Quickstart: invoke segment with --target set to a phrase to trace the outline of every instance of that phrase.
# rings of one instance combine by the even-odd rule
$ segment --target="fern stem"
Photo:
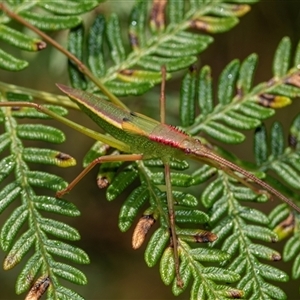
[[[215,297],[213,298],[211,297],[210,299],[219,299],[219,295],[216,292],[216,290],[212,284],[212,282],[205,277],[202,272],[204,267],[204,266],[197,261],[191,256],[189,247],[185,244],[187,243],[181,241],[180,243],[181,247],[182,255],[183,255],[188,259],[190,267],[191,266],[192,266],[194,277],[201,280],[201,282],[205,287],[206,290],[209,295],[213,295]],[[201,268],[198,267],[200,266]]]
[[[128,109],[116,96],[109,91],[101,81],[101,80],[96,77],[92,73],[82,61],[81,61],[74,55],[46,34],[28,22],[20,16],[11,11],[7,8],[3,2],[0,5],[0,9],[4,11],[8,16],[20,23],[34,32],[40,36],[46,41],[67,57],[73,62],[77,65],[78,69],[92,81],[95,85],[99,87],[103,94],[107,96],[112,102],[126,110]]]
[[[224,186],[225,192],[227,196],[226,201],[227,199],[228,207],[227,214],[233,223],[233,229],[234,233],[237,237],[240,251],[237,255],[239,256],[243,256],[246,261],[247,267],[247,273],[252,273],[251,280],[255,282],[254,284],[260,296],[256,295],[257,299],[264,299],[266,295],[264,291],[262,290],[264,281],[260,273],[260,267],[258,263],[256,258],[250,250],[252,242],[251,240],[246,234],[244,229],[247,225],[243,219],[240,215],[242,211],[243,207],[240,206],[239,202],[235,199],[234,194],[232,191],[231,184],[229,180],[230,176],[223,171],[219,171],[223,179],[222,181]],[[245,274],[240,274],[238,275],[242,276]],[[231,222],[228,219],[227,222]],[[232,268],[229,266],[229,270]],[[236,271],[234,268],[232,271]]]
[[[41,230],[39,226],[39,216],[38,212],[34,209],[34,205],[33,201],[34,193],[29,184],[27,178],[26,172],[28,172],[28,168],[26,163],[24,163],[22,156],[23,148],[22,143],[18,137],[16,129],[17,125],[15,119],[11,115],[11,110],[4,108],[6,117],[5,121],[5,125],[6,131],[10,133],[11,145],[11,152],[14,153],[16,164],[15,170],[15,175],[23,191],[21,199],[22,199],[22,203],[26,205],[29,213],[28,225],[30,229],[32,229],[36,238],[35,237],[36,252],[40,252],[43,261],[42,266],[42,272],[51,278],[52,285],[52,289],[56,290],[55,289],[56,284],[57,280],[55,280],[56,275],[52,272],[51,267],[49,260],[49,255],[45,247],[45,242],[44,237]],[[55,295],[54,300],[59,300],[55,293],[53,294]]]
[[[155,52],[160,45],[169,41],[178,33],[182,32],[190,27],[190,20],[206,14],[210,9],[210,4],[205,4],[202,9],[197,9],[197,12],[193,9],[189,10],[185,15],[185,19],[181,22],[177,24],[173,24],[167,27],[165,31],[158,34],[152,36],[147,40],[147,44],[142,48],[137,48],[126,57],[125,60],[115,65],[108,69],[105,75],[102,79],[103,83],[116,79],[118,71],[129,69],[136,65],[142,58],[150,55],[155,53]]]
[[[194,124],[184,129],[192,135],[196,135],[198,133],[208,124],[212,121],[216,121],[220,119],[220,117],[230,111],[237,111],[242,104],[246,102],[251,102],[258,103],[257,99],[258,100],[260,95],[266,94],[270,93],[270,90],[280,86],[288,82],[288,79],[294,75],[298,74],[299,70],[297,68],[293,68],[284,76],[280,78],[273,78],[267,81],[268,82],[261,83],[254,87],[252,89],[248,94],[241,95],[237,94],[229,104],[223,106],[217,105],[211,113],[205,115],[203,114],[199,115],[195,120]]]
[[[159,199],[158,200],[157,195],[154,190],[154,186],[149,176],[149,172],[142,161],[138,161],[137,164],[143,178],[147,184],[150,196],[150,198],[154,200],[158,207],[160,216],[164,219],[165,223],[169,225],[167,226],[170,227],[168,215],[164,209],[163,208],[162,203],[162,199]]]

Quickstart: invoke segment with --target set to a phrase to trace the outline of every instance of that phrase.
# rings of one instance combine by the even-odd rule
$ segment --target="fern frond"
[[[299,75],[297,58],[300,50],[296,50],[295,63],[289,70],[290,43],[288,38],[284,38],[277,49],[274,60],[274,77],[266,83],[260,84],[252,88],[253,75],[257,59],[257,55],[251,55],[240,65],[238,61],[229,63],[220,76],[217,96],[218,104],[214,107],[213,99],[211,73],[210,68],[206,66],[201,69],[198,80],[193,68],[184,78],[181,91],[181,123],[192,135],[203,132],[220,141],[227,143],[237,143],[244,140],[244,135],[237,130],[252,129],[260,125],[262,120],[274,114],[274,108],[280,108],[290,103],[291,99],[298,96],[300,91],[297,79]],[[266,282],[270,280],[281,281],[288,281],[288,276],[280,270],[261,263],[260,259],[275,261],[282,258],[277,251],[259,244],[254,244],[252,239],[256,239],[266,242],[273,242],[277,240],[277,236],[268,227],[270,222],[266,215],[257,210],[245,207],[238,201],[267,201],[264,195],[259,196],[247,187],[241,187],[224,173],[218,170],[218,177],[208,185],[202,194],[201,199],[205,207],[209,208],[211,231],[219,237],[212,246],[222,245],[222,250],[227,252],[233,261],[228,260],[226,267],[239,274],[241,278],[237,287],[244,291],[247,298],[254,299],[262,298],[285,299],[285,293],[276,286]],[[282,130],[279,124],[275,123],[271,133],[271,156],[268,155],[267,144],[263,127],[256,131],[256,153],[258,165],[256,169],[256,175],[265,177],[268,170],[275,171],[280,179],[285,182],[291,187],[298,189],[298,163],[297,144],[299,120],[295,119],[290,140],[293,141],[294,151],[290,148],[284,149],[284,142]],[[266,179],[276,188],[285,192],[287,188],[282,188],[282,183],[273,184],[276,180],[268,175]],[[240,164],[244,164],[225,151],[215,149],[223,156]],[[197,171],[202,175],[199,183],[206,181],[209,177],[204,170]],[[195,100],[201,111],[200,115],[195,117]],[[283,211],[276,220],[281,222],[284,215]],[[207,173],[212,175],[217,171],[212,169]],[[279,56],[283,59],[278,67]],[[290,191],[292,198],[297,199]]]
[[[120,26],[118,17],[113,13],[107,20],[101,15],[96,18],[89,31],[86,60],[94,75],[99,76],[112,93],[119,96],[132,94],[136,95],[144,93],[161,80],[160,70],[162,65],[166,66],[168,72],[173,72],[188,67],[197,60],[196,55],[204,51],[213,39],[206,33],[211,33],[227,31],[237,24],[238,18],[247,12],[250,7],[244,3],[238,6],[225,3],[223,9],[219,9],[219,3],[198,3],[191,1],[189,6],[185,5],[184,1],[170,1],[165,7],[164,2],[154,1],[149,9],[149,1],[138,1],[132,10],[129,22],[129,32],[131,51],[127,50],[128,46],[124,42],[120,34]],[[71,31],[69,39],[69,50],[82,60],[83,27],[79,26]],[[80,73],[71,66],[70,70],[72,85],[88,89],[94,92],[98,92],[93,86],[86,82]],[[190,28],[195,28],[207,34],[202,34],[187,32]],[[112,62],[113,66],[108,67],[108,61]],[[151,17],[147,23],[147,15]],[[168,17],[169,23],[165,23]],[[179,14],[178,8],[182,9]],[[108,46],[109,52],[105,47]]]
[[[269,174],[267,180],[271,182],[279,190],[287,194],[295,200],[299,200],[299,195],[293,191],[299,189],[298,179],[300,174],[299,163],[300,158],[299,135],[300,114],[294,120],[290,129],[287,148],[285,144],[285,139],[282,127],[278,121],[274,123],[271,129],[270,139],[268,139],[265,127],[261,127],[255,134],[255,151],[257,164],[263,172],[273,171],[281,181],[279,181]],[[298,214],[291,213],[289,209],[285,204],[281,204],[272,210],[269,216],[271,221],[269,226],[278,236],[280,240],[290,236],[284,247],[283,256],[284,261],[294,260],[292,271],[292,278],[297,280],[300,276],[300,270],[299,259],[300,255],[299,232],[299,218]]]
[[[67,216],[78,216],[80,213],[74,205],[64,200],[59,200],[49,196],[36,194],[34,187],[55,190],[63,188],[68,184],[59,177],[52,174],[30,169],[29,163],[54,165],[62,167],[73,166],[76,162],[71,156],[54,150],[28,147],[24,147],[24,139],[46,141],[52,143],[62,143],[65,138],[61,131],[53,127],[40,124],[19,124],[17,117],[24,117],[36,119],[41,117],[41,113],[29,109],[15,108],[1,108],[1,122],[5,129],[5,133],[1,134],[1,152],[4,156],[0,163],[2,164],[0,180],[4,187],[1,192],[0,211],[7,209],[12,202],[20,201],[20,205],[15,208],[2,227],[0,234],[0,247],[8,253],[3,264],[5,270],[9,270],[21,262],[28,251],[34,250],[30,256],[17,279],[16,292],[19,294],[29,290],[32,285],[31,294],[38,289],[44,289],[43,293],[48,287],[48,295],[53,298],[59,299],[62,293],[72,294],[72,299],[83,299],[76,293],[62,287],[58,277],[62,277],[78,284],[85,284],[87,280],[84,274],[75,268],[64,263],[57,262],[54,256],[82,264],[89,262],[89,258],[83,250],[60,241],[49,238],[48,233],[61,239],[78,240],[80,235],[74,228],[62,222],[41,216],[43,211],[61,214]],[[67,111],[63,108],[49,107],[55,111],[64,115]],[[9,179],[5,178],[10,175]]]
[[[82,18],[78,15],[93,9],[99,4],[100,0],[95,0],[84,2],[79,1],[77,2],[66,0],[58,2],[53,1],[45,3],[44,1],[18,2],[9,1],[1,4],[1,7],[8,4],[10,10],[17,13],[33,25],[43,30],[60,30],[73,28],[82,22]],[[0,17],[0,39],[13,46],[22,50],[31,51],[40,51],[46,47],[46,43],[37,38],[34,38],[25,33],[21,32],[9,27],[7,24],[10,20],[5,14]],[[28,62],[24,60],[15,57],[0,48],[0,68],[12,71],[20,71],[28,66]]]
[[[236,59],[228,64],[220,76],[219,80],[217,97],[218,103],[215,107],[213,103],[211,72],[209,66],[204,66],[200,71],[198,82],[188,82],[186,86],[183,86],[186,95],[194,96],[193,101],[188,97],[188,101],[182,97],[181,108],[181,124],[193,135],[203,132],[217,140],[227,143],[241,143],[245,138],[244,134],[237,130],[253,129],[259,126],[262,120],[270,117],[275,113],[274,109],[281,108],[291,103],[291,99],[300,95],[300,85],[297,79],[299,75],[297,58],[299,55],[299,49],[296,51],[294,64],[289,69],[290,47],[290,40],[285,37],[279,45],[274,58],[274,77],[267,82],[261,83],[254,87],[251,87],[257,60],[257,55],[253,54],[247,57],[241,65]],[[195,100],[202,113],[198,116],[195,115]],[[190,74],[186,76],[185,82],[190,77],[195,75]],[[280,59],[281,67],[277,64]]]
[[[265,172],[271,170],[279,177],[281,181],[287,184],[289,188],[300,189],[299,181],[297,179],[300,173],[300,164],[299,166],[300,156],[297,135],[292,134],[298,130],[300,117],[299,114],[295,119],[290,130],[289,144],[287,148],[285,146],[285,139],[283,133],[283,129],[281,124],[277,122],[274,123],[271,130],[270,143],[267,141],[266,130],[264,127],[260,127],[256,132],[255,139],[255,151],[257,164],[260,166],[260,170]],[[268,179],[274,181],[276,180],[269,176]],[[280,190],[284,188],[281,186],[276,186]],[[270,151],[268,146],[270,144]],[[286,189],[283,191],[287,192]]]
[[[240,201],[262,201],[266,199],[260,198],[249,189],[229,180],[228,176],[219,171],[219,177],[209,185],[203,193],[201,199],[204,205],[210,208],[210,222],[212,231],[218,236],[218,240],[213,243],[213,247],[221,245],[222,250],[230,254],[231,260],[221,262],[227,269],[238,273],[241,277],[237,287],[245,292],[246,299],[262,299],[266,298],[279,299],[285,299],[285,293],[277,287],[269,283],[265,280],[287,281],[288,277],[285,273],[273,267],[261,263],[259,259],[264,259],[270,261],[276,261],[282,258],[277,251],[254,242],[253,243],[252,239],[260,240],[266,242],[275,242],[278,238],[272,231],[267,228],[269,221],[266,215],[255,209],[243,206]]]
[[[179,163],[173,162],[176,169],[171,171],[171,180],[174,188],[173,195],[175,203],[176,229],[178,235],[179,249],[181,261],[180,274],[184,281],[184,288],[177,288],[175,277],[175,269],[169,230],[169,221],[166,196],[164,189],[164,174],[158,170],[163,167],[162,162],[149,160],[130,165],[118,171],[118,175],[113,178],[107,192],[108,199],[110,199],[110,186],[115,190],[120,186],[122,190],[130,185],[137,176],[127,174],[134,169],[140,173],[140,185],[134,189],[122,205],[119,217],[119,228],[123,231],[127,231],[133,224],[140,209],[149,202],[150,206],[146,209],[135,227],[132,244],[134,249],[139,248],[145,240],[156,220],[160,220],[159,228],[154,232],[149,241],[145,253],[145,260],[148,266],[152,267],[160,261],[160,271],[163,282],[167,285],[172,284],[173,295],[178,295],[184,291],[190,281],[194,281],[190,299],[196,299],[202,293],[210,299],[217,297],[223,297],[229,299],[243,296],[243,291],[222,285],[216,282],[236,282],[240,277],[234,272],[213,268],[213,263],[222,261],[229,258],[228,254],[219,250],[200,247],[195,248],[195,242],[199,245],[216,240],[216,235],[206,230],[199,228],[199,224],[208,222],[208,216],[200,210],[196,209],[198,202],[196,198],[190,194],[176,189],[182,187],[187,187],[194,184],[193,176],[176,172]],[[180,226],[188,225],[197,227],[196,229],[184,228]],[[197,172],[197,180],[199,183],[199,172]],[[123,179],[121,186],[119,182],[120,178]],[[211,265],[207,266],[208,261]]]
[[[269,265],[262,264],[259,259],[274,261],[281,260],[281,255],[276,251],[263,245],[253,243],[252,238],[268,242],[273,242],[277,240],[277,235],[281,239],[294,232],[294,235],[286,245],[284,253],[286,260],[297,257],[299,250],[298,243],[294,243],[298,236],[297,221],[299,217],[291,215],[285,204],[281,204],[271,212],[269,218],[258,210],[242,206],[239,201],[265,201],[264,197],[255,195],[249,188],[240,186],[228,179],[227,175],[219,171],[219,177],[209,184],[202,194],[201,199],[204,205],[211,208],[210,224],[214,233],[218,235],[218,240],[214,242],[214,247],[222,243],[222,250],[226,251],[235,260],[226,262],[227,267],[241,275],[241,279],[237,286],[245,292],[245,296],[250,299],[266,298],[279,299],[286,299],[285,293],[277,287],[266,282],[266,280],[287,281],[289,277],[285,273]],[[298,132],[299,116],[297,116],[291,128],[290,141],[290,147],[285,149],[283,132],[280,124],[275,122],[271,130],[271,139],[268,143],[265,127],[261,127],[255,133],[255,151],[257,163],[257,170],[261,172],[275,171],[277,175],[287,186],[267,174],[266,180],[270,182],[279,190],[297,199],[291,188],[299,189],[295,179],[299,177],[299,171],[292,160],[299,155],[298,138],[291,133]],[[296,259],[293,269],[293,277],[298,279],[299,269]],[[275,234],[267,228],[275,228]],[[270,154],[267,148],[271,145]]]
[[[300,263],[299,265],[300,257],[300,253],[299,232],[299,216],[297,215],[292,218],[292,222],[291,226],[293,231],[293,236],[289,238],[285,245],[283,253],[283,257],[284,261],[289,261],[293,259],[294,260],[292,270],[292,278],[295,279],[299,279],[300,275]]]

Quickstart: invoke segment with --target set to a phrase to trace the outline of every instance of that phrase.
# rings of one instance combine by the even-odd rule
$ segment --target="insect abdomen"
[[[179,148],[182,143],[182,141],[186,139],[187,138],[187,134],[175,127],[170,125],[162,124],[158,124],[154,129],[149,136],[149,139],[158,143],[164,144],[172,147]]]

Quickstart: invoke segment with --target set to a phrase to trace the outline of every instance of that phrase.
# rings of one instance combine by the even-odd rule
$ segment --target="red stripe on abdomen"
[[[180,148],[180,146],[183,140],[187,138],[188,135],[174,126],[165,124],[160,124],[155,127],[155,129],[150,133],[149,138],[150,140],[166,145],[177,148]]]

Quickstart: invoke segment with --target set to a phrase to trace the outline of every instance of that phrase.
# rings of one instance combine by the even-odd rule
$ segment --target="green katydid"
[[[248,179],[256,183],[269,192],[282,200],[297,211],[300,212],[300,208],[289,199],[280,193],[269,185],[252,174],[231,162],[219,156],[211,151],[198,140],[188,135],[182,131],[171,125],[161,123],[144,115],[138,113],[125,110],[109,102],[89,93],[59,84],[56,85],[65,93],[90,117],[103,129],[116,139],[111,139],[115,147],[124,152],[137,153],[130,155],[121,155],[117,158],[111,157],[115,162],[119,158],[126,157],[121,160],[134,160],[156,158],[160,158],[167,165],[171,158],[176,158],[180,159],[189,158],[203,162],[223,170],[236,177],[233,172],[237,172]],[[102,157],[92,162],[78,177],[82,178],[99,160],[104,158]],[[76,183],[73,182],[64,190],[57,193],[59,197],[71,190]],[[107,137],[105,142],[108,142]]]
[[[258,193],[267,192],[257,190],[251,186],[248,182],[234,173],[236,172],[259,185],[265,190],[276,196],[300,213],[300,208],[289,199],[270,186],[247,171],[227,160],[215,154],[200,142],[199,140],[192,137],[175,127],[164,123],[164,114],[161,115],[162,122],[153,119],[141,114],[127,110],[101,98],[92,94],[63,85],[57,84],[60,90],[69,96],[80,108],[84,112],[100,126],[105,132],[110,134],[110,136],[104,135],[89,129],[83,127],[63,117],[57,115],[43,106],[38,104],[25,102],[16,102],[10,103],[4,102],[0,103],[0,106],[28,107],[32,107],[93,138],[101,141],[125,153],[132,153],[130,154],[110,155],[99,157],[92,162],[63,190],[57,192],[56,196],[61,197],[68,192],[96,165],[100,163],[115,161],[133,161],[144,160],[154,158],[159,158],[165,163],[165,178],[169,216],[169,223],[174,254],[177,284],[181,287],[182,283],[179,273],[179,265],[178,248],[175,227],[175,219],[174,206],[172,196],[172,189],[170,181],[170,172],[169,163],[172,158],[182,159],[189,158],[203,162],[222,170],[234,177]]]
[[[179,263],[177,239],[175,228],[175,216],[170,177],[170,170],[169,163],[171,158],[175,158],[182,159],[189,158],[203,162],[223,170],[252,188],[246,181],[233,174],[236,172],[258,184],[266,190],[281,199],[300,213],[300,208],[289,199],[270,186],[247,171],[217,155],[206,147],[197,139],[190,136],[173,126],[159,122],[144,115],[126,110],[89,93],[66,86],[58,84],[57,86],[73,100],[80,108],[84,112],[96,122],[99,126],[113,137],[120,143],[118,149],[124,152],[137,153],[129,155],[107,156],[99,157],[92,162],[71,182],[67,188],[57,193],[58,198],[70,191],[79,180],[97,164],[114,160],[131,161],[154,158],[159,158],[165,163],[165,178],[169,217],[169,222],[175,263],[177,286],[183,285],[179,272]],[[161,114],[161,120],[164,121],[164,114]]]
[[[0,103],[0,106],[9,106],[20,107],[29,106],[45,113],[79,131],[97,140],[99,140],[125,153],[135,153],[131,154],[110,155],[99,157],[92,162],[70,183],[66,189],[57,192],[56,196],[61,197],[68,192],[97,164],[112,161],[135,161],[155,158],[159,158],[165,163],[165,178],[169,216],[169,223],[174,251],[174,256],[176,271],[177,284],[181,287],[182,283],[179,273],[179,260],[177,246],[177,240],[175,228],[175,219],[174,206],[172,196],[172,188],[170,182],[170,175],[169,162],[171,158],[175,158],[182,159],[189,158],[209,164],[228,173],[253,189],[245,180],[237,176],[234,172],[236,172],[259,185],[272,194],[276,196],[285,202],[300,213],[300,208],[289,199],[270,186],[247,171],[219,156],[214,153],[202,144],[199,140],[192,137],[173,126],[165,124],[141,114],[127,110],[92,94],[63,85],[57,84],[60,90],[69,96],[80,108],[84,112],[90,117],[106,132],[111,136],[104,135],[89,129],[85,128],[63,117],[57,115],[43,106],[34,103],[22,102],[16,102],[10,103],[4,102]],[[164,122],[164,113],[161,118]],[[261,191],[254,190],[260,193]]]

